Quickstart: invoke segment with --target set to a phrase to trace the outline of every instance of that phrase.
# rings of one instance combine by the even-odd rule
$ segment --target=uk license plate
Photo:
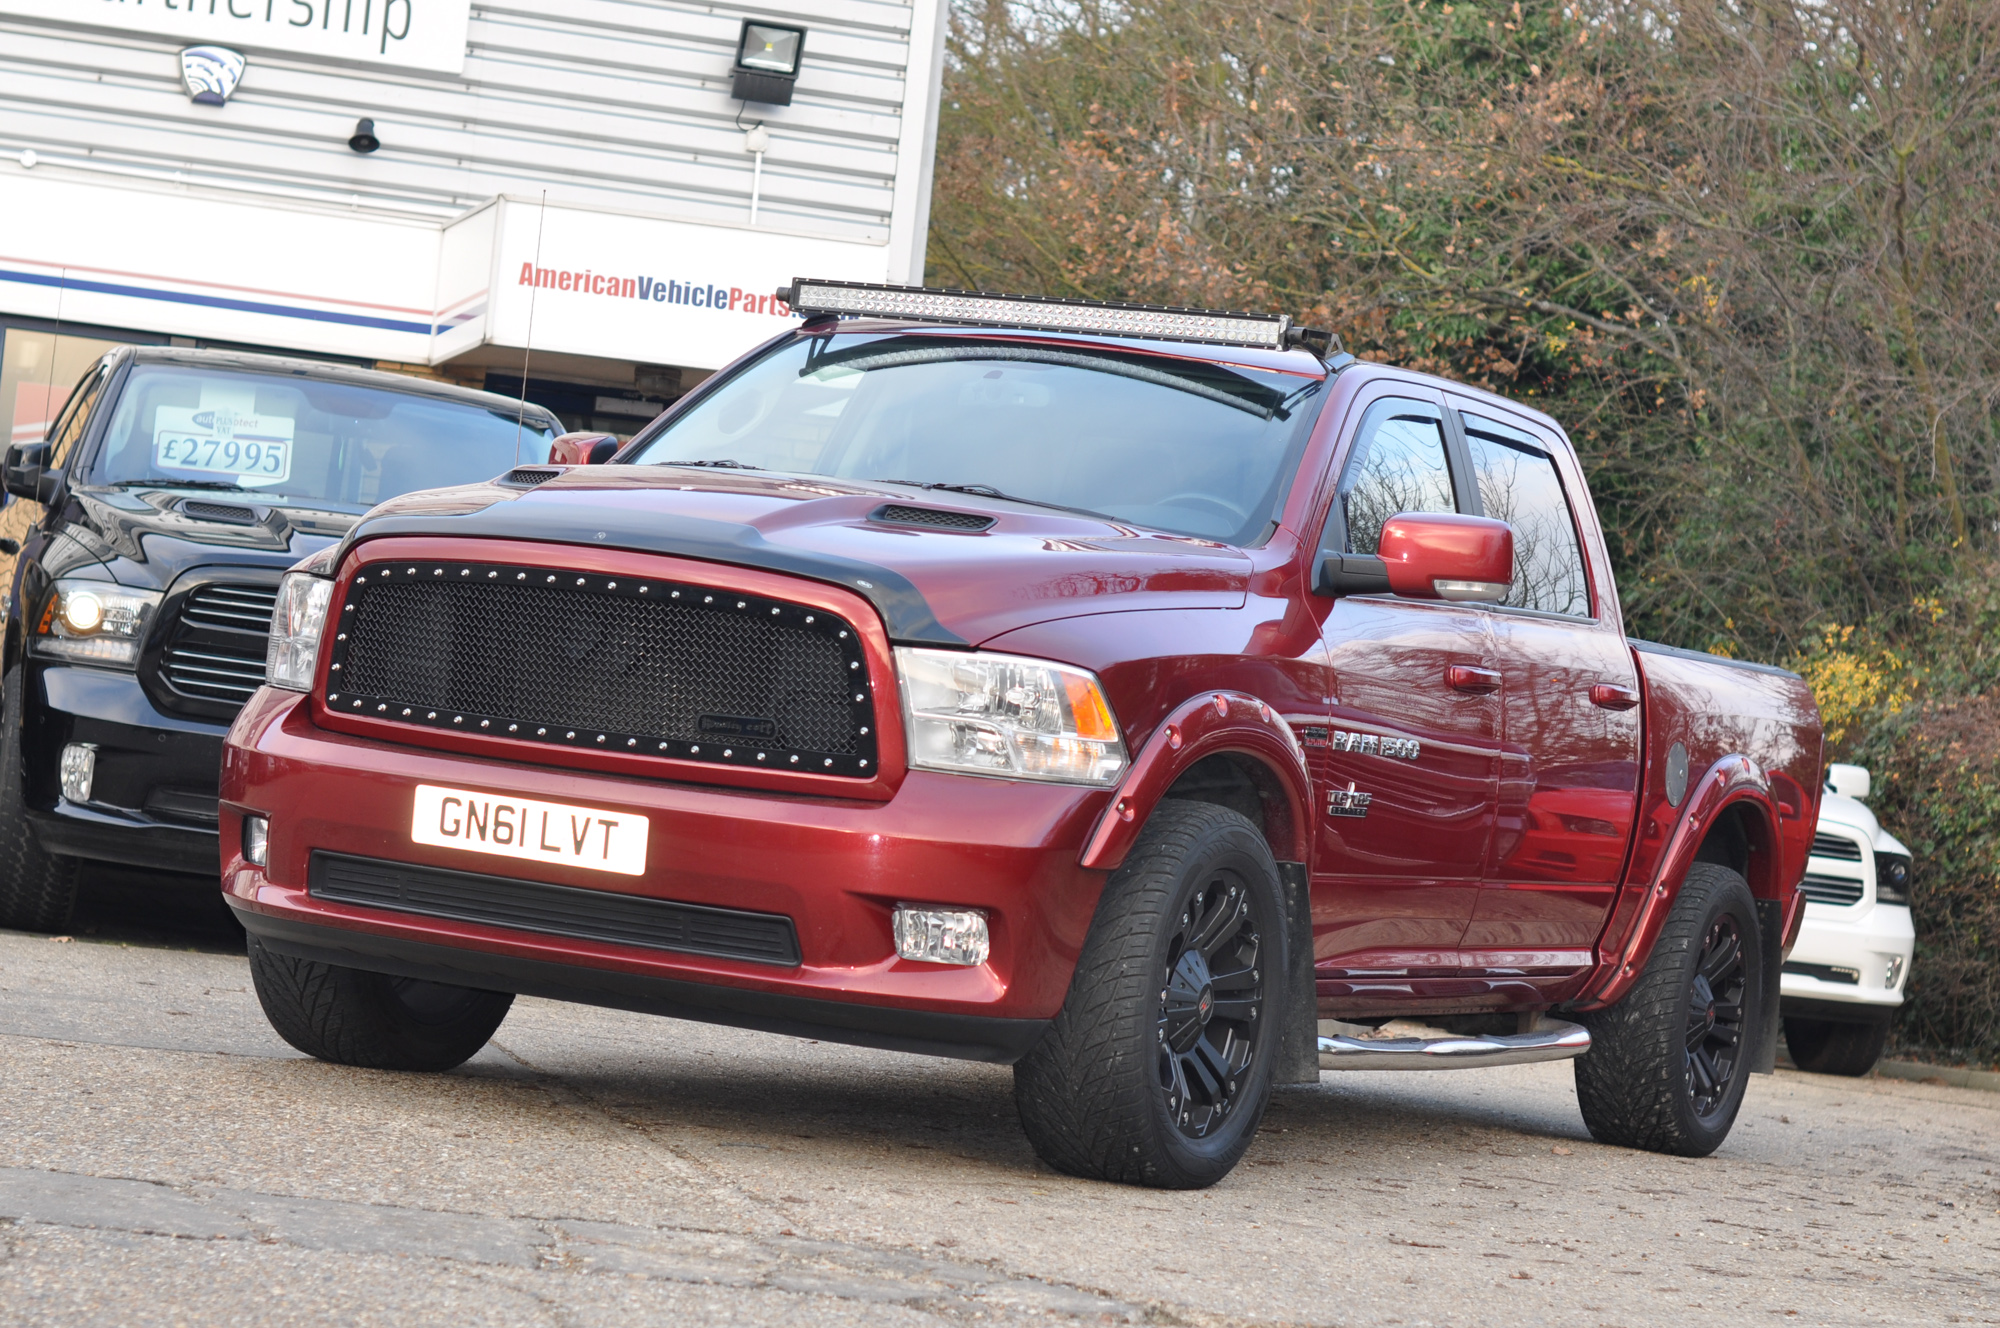
[[[625,875],[642,875],[645,869],[649,823],[646,817],[597,808],[512,797],[442,786],[417,785],[412,816],[411,837],[414,843]]]

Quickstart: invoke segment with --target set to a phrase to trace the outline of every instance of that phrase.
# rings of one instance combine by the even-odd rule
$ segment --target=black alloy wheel
[[[1265,985],[1286,970],[1283,889],[1272,854],[1258,827],[1237,812],[1211,804],[1174,800],[1157,807],[1124,864],[1107,880],[1061,1011],[1037,1045],[1015,1066],[1015,1095],[1024,1130],[1041,1159],[1069,1174],[1164,1188],[1187,1189],[1211,1185],[1229,1173],[1250,1145],[1270,1096],[1283,988]]]
[[[1748,1060],[1767,1013],[1762,1007],[1763,951],[1759,943],[1757,904],[1741,875],[1716,863],[1697,862],[1688,872],[1639,978],[1615,1005],[1577,1015],[1592,1033],[1591,1049],[1573,1063],[1579,1108],[1593,1137],[1604,1143],[1690,1157],[1710,1155],[1725,1140],[1740,1109],[1749,1076]]]
[[[1744,1019],[1748,977],[1744,939],[1734,918],[1724,914],[1710,926],[1695,963],[1687,1014],[1685,1081],[1695,1115],[1706,1123],[1713,1120],[1724,1103],[1748,1042]]]
[[[1187,1138],[1203,1139],[1239,1106],[1264,1000],[1259,934],[1252,920],[1247,891],[1233,873],[1219,869],[1211,880],[1194,894],[1170,943],[1171,956],[1160,997],[1158,1077],[1168,1117]]]

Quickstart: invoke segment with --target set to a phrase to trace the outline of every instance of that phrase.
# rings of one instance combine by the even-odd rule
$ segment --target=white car
[[[1786,1042],[1793,1063],[1807,1071],[1854,1076],[1866,1074],[1880,1058],[1895,1011],[1901,1004],[1915,943],[1909,899],[1912,857],[1907,848],[1883,829],[1863,801],[1870,793],[1870,772],[1858,766],[1835,764],[1828,768],[1827,787],[1802,888],[1808,902],[1798,941],[1782,968],[1781,1005]]]

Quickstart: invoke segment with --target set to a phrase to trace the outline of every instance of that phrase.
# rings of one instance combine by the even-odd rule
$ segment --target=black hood
[[[236,565],[280,570],[344,536],[362,514],[356,509],[263,498],[252,494],[175,489],[78,487],[70,492],[65,534],[106,568],[118,582],[137,588],[165,590],[183,570],[196,566]]]

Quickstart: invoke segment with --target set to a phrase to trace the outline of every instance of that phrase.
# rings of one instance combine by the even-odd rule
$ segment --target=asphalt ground
[[[73,940],[0,932],[0,1324],[413,1323],[513,1324],[1062,1322],[1592,1325],[2000,1322],[2000,1095],[1919,1083],[1781,1073],[1756,1079],[1733,1137],[1714,1158],[1687,1161],[1597,1146],[1584,1131],[1563,1064],[1445,1073],[1344,1073],[1279,1093],[1243,1166],[1210,1191],[1174,1194],[1077,1181],[1042,1168],[1019,1133],[1007,1070],[521,999],[491,1045],[457,1073],[422,1077],[345,1069],[300,1057],[267,1029],[234,934],[205,886],[129,874],[95,877]]]

